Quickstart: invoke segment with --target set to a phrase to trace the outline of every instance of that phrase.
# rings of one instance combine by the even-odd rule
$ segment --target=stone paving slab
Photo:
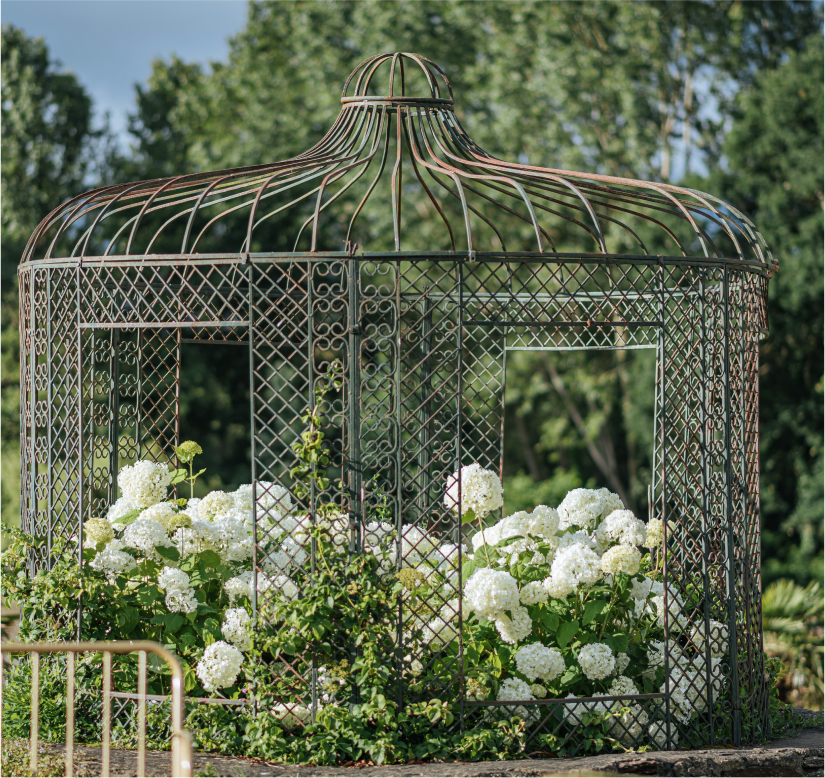
[[[823,776],[823,729],[806,729],[794,738],[775,741],[765,746],[753,748],[619,754],[561,759],[531,759],[502,762],[475,762],[429,763],[385,766],[309,767],[272,764],[253,759],[220,756],[201,753],[195,755],[194,773],[239,778],[315,778],[322,776],[357,778],[508,778],[525,778],[543,776],[569,776],[573,778],[592,776],[775,776],[783,777]],[[113,749],[111,755],[111,776],[136,776],[136,757],[133,751]],[[171,765],[169,752],[147,752],[146,776],[169,776]],[[76,746],[77,760],[99,775],[100,748]]]

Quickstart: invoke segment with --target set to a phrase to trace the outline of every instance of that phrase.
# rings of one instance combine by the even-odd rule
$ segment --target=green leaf
[[[476,515],[472,509],[471,509],[463,514],[461,522],[463,524],[461,525],[471,523],[477,519]]]
[[[135,521],[140,515],[143,509],[137,509],[130,511],[118,518],[116,523],[123,525],[129,525]]]
[[[171,547],[167,547],[159,546],[155,548],[159,555],[165,559],[176,562],[180,560],[180,554],[177,548]]]
[[[580,626],[578,620],[573,620],[573,621],[565,623],[560,626],[556,635],[556,642],[560,648],[565,648],[577,633]]]
[[[166,630],[171,633],[176,632],[186,621],[185,617],[179,613],[167,615],[165,622],[166,624]]]
[[[204,620],[204,633],[210,633],[216,640],[220,640],[222,636],[220,625],[217,619],[211,617]]]
[[[628,647],[628,636],[623,633],[605,633],[602,638],[603,642],[610,646],[614,654],[623,653],[627,653]]]
[[[473,560],[469,560],[463,564],[462,569],[462,579],[465,581],[470,578],[476,569],[476,564]]]
[[[173,485],[177,484],[185,480],[188,474],[186,469],[181,468],[171,471],[170,480],[170,484]]]
[[[540,620],[543,626],[547,628],[548,631],[555,632],[558,630],[559,622],[559,616],[555,613],[544,613]]]
[[[199,561],[208,567],[216,569],[221,566],[221,560],[219,555],[215,551],[207,550],[202,552],[198,555]]]
[[[584,614],[582,620],[582,625],[586,625],[590,623],[595,619],[597,615],[601,614],[608,605],[608,603],[602,600],[597,600],[586,603]]]
[[[198,680],[196,674],[192,667],[187,663],[183,663],[184,685],[184,689],[186,692],[190,692],[198,686]]]

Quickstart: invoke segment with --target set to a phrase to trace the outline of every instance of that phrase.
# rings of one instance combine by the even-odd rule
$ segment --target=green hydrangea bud
[[[107,519],[99,517],[95,517],[87,520],[84,524],[84,536],[89,545],[96,545],[99,543],[107,543],[114,538],[114,531],[110,523]]]
[[[425,575],[420,571],[409,568],[404,568],[396,573],[396,578],[404,587],[410,591],[424,583],[425,579]]]
[[[180,460],[183,462],[188,462],[192,460],[194,456],[202,454],[203,451],[200,445],[193,441],[186,441],[180,445],[174,448],[175,452]]]
[[[192,526],[192,519],[188,514],[181,512],[177,513],[173,513],[164,518],[163,524],[167,531],[172,535],[178,528],[188,528]]]

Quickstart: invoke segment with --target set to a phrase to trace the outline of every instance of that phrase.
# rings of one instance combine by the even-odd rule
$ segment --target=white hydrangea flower
[[[265,589],[261,589],[261,584],[259,581],[259,591],[264,591],[269,588],[274,587],[276,591],[289,600],[294,600],[299,594],[299,589],[297,585],[292,579],[285,575],[280,575],[268,581]],[[258,578],[265,578],[263,575]]]
[[[612,674],[615,667],[615,659],[609,646],[601,643],[591,643],[582,647],[578,654],[577,660],[585,677],[591,680],[601,680]]]
[[[665,722],[658,720],[650,724],[647,731],[653,745],[660,750],[666,748],[667,744],[667,726]],[[677,729],[675,725],[670,725],[670,731],[671,747],[674,748],[678,745],[679,739]]]
[[[300,569],[309,558],[309,554],[303,545],[291,537],[287,537],[280,548],[271,550],[260,559],[260,565],[268,575],[278,575],[288,572],[293,568]]]
[[[514,657],[517,670],[531,680],[539,678],[547,682],[553,681],[565,671],[565,664],[562,654],[555,648],[546,647],[541,643],[532,643],[519,648]]]
[[[165,599],[165,604],[170,612],[194,613],[197,609],[199,603],[195,595],[195,590],[191,588],[185,591],[177,590],[167,592]]]
[[[378,522],[374,521],[369,523],[365,526],[365,545],[370,548],[375,547],[388,547],[395,536],[395,526],[386,522]]]
[[[641,552],[634,546],[618,545],[610,548],[604,553],[601,559],[601,568],[603,572],[610,574],[625,573],[629,575],[633,575],[637,574],[640,568],[641,558]]]
[[[538,683],[530,684],[530,690],[536,699],[546,699],[547,691],[546,687]]]
[[[559,520],[559,530],[564,530],[574,525],[584,530],[589,531],[594,530],[600,521],[615,510],[623,510],[624,506],[619,497],[605,488],[595,490],[579,488],[568,493],[558,508]]]
[[[427,558],[436,565],[438,569],[449,569],[456,568],[458,564],[459,554],[459,544],[450,543],[441,546],[433,551]],[[461,543],[461,553],[466,555],[467,549],[465,545]]]
[[[579,726],[583,724],[583,715],[586,713],[603,713],[608,712],[611,707],[609,703],[603,702],[590,702],[586,703],[569,704],[565,706],[566,710],[565,715],[565,722],[572,726]],[[574,694],[570,694],[564,699],[571,700],[577,700],[578,696]],[[590,696],[597,698],[608,696],[607,695],[599,693]]]
[[[299,727],[303,726],[306,722],[310,720],[311,712],[308,707],[300,705],[287,705],[279,703],[270,708],[270,713],[278,720],[285,730],[290,732]]]
[[[460,608],[459,603],[459,598],[457,597],[450,600],[442,606],[439,612],[441,618],[447,621],[453,621],[458,618]]]
[[[167,566],[162,569],[158,575],[158,586],[162,589],[167,591],[182,590],[184,591],[190,589],[190,578],[187,573],[176,568]]]
[[[591,535],[581,529],[575,532],[567,532],[558,539],[557,551],[562,551],[574,545],[581,545],[598,552],[598,545]]]
[[[532,632],[533,625],[527,609],[520,605],[517,605],[511,609],[512,619],[505,613],[500,613],[495,620],[495,626],[502,640],[509,644],[515,644],[529,636]]]
[[[128,513],[141,507],[125,496],[122,496],[108,509],[106,519],[114,525],[119,524],[119,519]]]
[[[251,625],[251,618],[248,612],[243,608],[230,608],[225,611],[224,621],[220,629],[225,639],[242,651],[246,651],[250,650],[252,646]]]
[[[226,514],[215,519],[212,523],[212,530],[217,538],[219,553],[224,561],[231,561],[242,562],[252,557],[253,551],[252,539],[248,534],[242,518],[232,514]]]
[[[546,539],[550,539],[554,537],[559,528],[560,518],[558,512],[553,508],[543,505],[539,505],[534,508],[532,512],[528,515],[527,522],[529,528],[530,534]]]
[[[186,503],[185,512],[189,515],[193,522],[196,521],[205,521],[204,517],[200,513],[199,507],[201,502],[201,498],[189,498]]]
[[[213,692],[220,688],[230,687],[235,683],[243,662],[243,655],[239,649],[224,641],[219,640],[211,644],[205,649],[202,657],[196,667],[196,673],[206,691]]]
[[[193,520],[190,527],[183,527],[176,530],[173,536],[174,544],[179,550],[182,557],[208,550],[217,549],[219,541],[211,522],[200,520]]]
[[[644,732],[644,728],[648,721],[648,716],[645,710],[637,702],[623,707],[628,708],[615,716],[608,731],[611,737],[615,737],[626,747],[632,747],[637,742]]]
[[[634,578],[631,583],[631,596],[635,599],[645,601],[649,594],[650,594],[652,582],[650,578],[642,577],[642,579]]]
[[[128,525],[124,531],[122,538],[124,545],[141,551],[146,558],[158,561],[160,557],[155,550],[158,546],[172,545],[164,527],[157,522],[139,517],[132,524]]]
[[[668,606],[669,616],[668,622],[671,629],[675,629],[680,627],[684,628],[687,624],[687,618],[683,611],[683,604],[680,597],[675,593],[670,593]],[[657,613],[657,623],[660,627],[664,627],[665,623],[665,615],[664,594],[653,596],[651,602]]]
[[[495,619],[505,610],[512,610],[519,606],[519,593],[516,580],[507,571],[498,571],[487,568],[478,568],[465,584],[464,595],[464,602],[468,610],[476,614],[481,619]]]
[[[470,540],[473,547],[474,551],[485,545],[491,546],[496,544],[500,539],[500,528],[498,524],[491,527],[485,527],[481,530],[473,535]]]
[[[217,518],[226,514],[231,513],[235,506],[234,496],[221,490],[214,490],[202,498],[197,508],[202,519],[209,521],[213,521]]]
[[[114,539],[114,532],[112,526],[106,519],[100,518],[89,518],[83,524],[84,545],[94,548],[99,543],[107,544]]]
[[[717,659],[724,657],[728,652],[728,629],[726,625],[716,620],[710,619],[710,641],[709,641],[711,657]],[[691,632],[691,640],[697,651],[703,653],[705,649],[705,624],[702,620]]]
[[[663,543],[663,528],[662,521],[658,519],[651,519],[646,526],[646,536],[643,545],[645,547],[652,550],[661,547]]]
[[[622,697],[630,695],[636,695],[640,693],[634,681],[625,675],[619,675],[613,679],[608,689],[608,696]]]
[[[293,505],[290,493],[285,487],[266,481],[258,481],[257,486],[257,506],[259,513],[264,513],[273,521],[277,521],[292,512]],[[250,506],[247,510],[251,510],[251,488],[250,486],[249,502]]]
[[[451,622],[451,620],[438,616],[432,620],[423,628],[422,639],[436,650],[447,645],[453,641],[458,639],[458,633],[456,628]]]
[[[630,658],[627,653],[621,652],[616,657],[616,673],[620,675],[626,670],[630,663]]]
[[[459,469],[460,471],[449,476],[446,491],[444,497],[444,504],[450,510],[459,511],[459,483],[461,492],[461,510],[463,515],[472,510],[479,519],[502,507],[503,501],[501,482],[497,474],[492,471],[483,469],[477,462]]]
[[[664,665],[665,659],[665,643],[661,641],[650,641],[647,651],[647,655],[648,669],[642,673],[643,677],[654,678],[657,668]],[[672,639],[669,643],[669,663],[671,666],[681,661],[683,656],[680,647]]]
[[[502,682],[497,695],[497,699],[501,701],[530,701],[535,699],[530,686],[522,680],[514,677],[509,677]],[[527,719],[529,715],[527,709],[523,706],[517,706],[513,712],[522,718]]]
[[[141,460],[130,466],[124,466],[119,472],[117,481],[123,496],[136,506],[144,508],[166,500],[167,494],[167,488],[170,484],[171,474],[166,464],[158,463],[148,460]]]
[[[542,581],[533,581],[522,586],[519,596],[521,604],[526,605],[536,604],[546,602],[548,598],[548,594]]]
[[[96,554],[95,558],[89,563],[91,568],[99,572],[104,572],[111,578],[113,578],[121,573],[134,567],[136,563],[135,559],[130,555],[122,550],[125,544],[119,540],[115,539],[109,541],[104,549]]]
[[[416,567],[433,552],[438,548],[437,540],[432,537],[424,530],[414,525],[402,525],[401,536],[401,555],[402,567]]]
[[[188,574],[176,568],[167,566],[158,574],[158,586],[167,593],[165,600],[167,608],[171,612],[193,613],[197,610],[198,602],[195,596],[195,591],[190,584],[190,579]]]
[[[177,513],[170,503],[166,502],[157,503],[141,511],[139,518],[153,521],[159,524],[165,528],[169,519]]]
[[[544,585],[551,597],[562,598],[573,592],[579,585],[590,586],[601,578],[600,558],[593,550],[581,544],[577,543],[557,552],[553,562],[549,578],[545,580]]]
[[[614,511],[607,515],[596,529],[595,536],[597,541],[602,548],[606,548],[614,544],[620,544],[630,546],[640,546],[645,542],[646,534],[645,524],[637,518],[630,510],[623,509]]]

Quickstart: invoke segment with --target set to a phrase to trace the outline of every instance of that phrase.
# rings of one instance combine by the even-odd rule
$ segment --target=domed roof
[[[71,199],[43,219],[24,251],[23,262],[69,258],[125,258],[158,255],[181,257],[289,250],[302,253],[344,249],[357,240],[364,249],[552,253],[572,250],[589,255],[665,255],[744,261],[770,272],[776,267],[768,248],[753,224],[734,208],[703,192],[667,184],[546,168],[496,159],[474,143],[455,115],[452,87],[442,69],[426,58],[409,52],[372,56],[357,67],[344,84],[341,113],[324,137],[308,151],[288,160],[248,167],[103,187]]]

